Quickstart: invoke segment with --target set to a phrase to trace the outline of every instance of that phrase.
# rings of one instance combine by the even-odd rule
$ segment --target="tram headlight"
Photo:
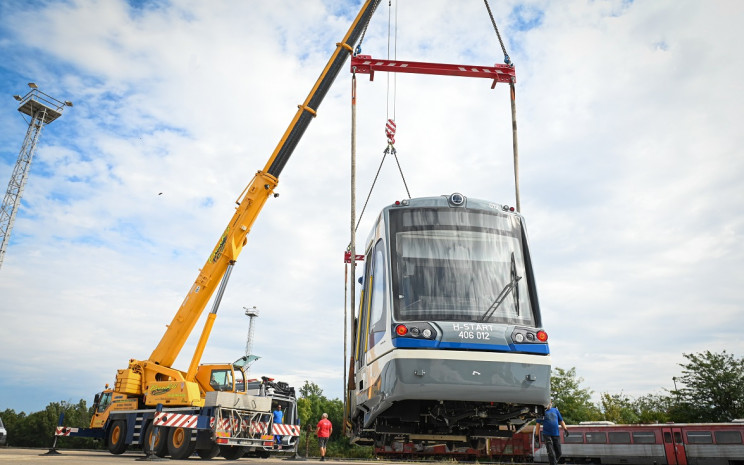
[[[516,327],[512,333],[511,336],[513,342],[519,344],[523,343],[528,344],[534,344],[547,343],[548,339],[547,333],[541,329],[539,330],[531,328],[522,328]]]
[[[415,337],[418,337],[420,333],[420,331],[418,327],[412,327],[410,330],[410,334]]]
[[[422,333],[423,337],[427,338],[431,338],[432,334],[432,331],[429,329],[427,328],[422,331]]]
[[[452,194],[451,194],[448,200],[449,200],[450,205],[455,206],[461,206],[464,204],[465,198],[462,194],[458,193],[454,193]]]

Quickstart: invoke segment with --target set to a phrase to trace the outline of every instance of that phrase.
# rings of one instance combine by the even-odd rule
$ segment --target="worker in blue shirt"
[[[552,401],[548,403],[548,408],[545,412],[543,418],[537,420],[537,427],[535,431],[539,436],[540,428],[542,424],[543,437],[548,455],[550,465],[556,465],[562,454],[560,438],[559,424],[563,429],[566,438],[569,434],[565,423],[561,414],[557,408],[552,406]]]
[[[273,412],[273,424],[283,424],[283,414],[281,405],[277,404]],[[282,435],[275,435],[274,437],[275,443],[274,447],[280,450],[282,442]]]

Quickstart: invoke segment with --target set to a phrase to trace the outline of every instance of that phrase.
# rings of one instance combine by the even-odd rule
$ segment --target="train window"
[[[382,241],[378,241],[375,247],[372,266],[372,283],[370,307],[369,328],[369,347],[370,349],[380,341],[385,333],[386,328],[385,295],[386,282],[384,252],[384,245]]]
[[[712,444],[713,442],[711,432],[707,431],[689,431],[686,433],[687,437],[687,442],[690,444]]]
[[[600,443],[602,444],[607,443],[607,438],[606,433],[602,432],[590,432],[592,433],[586,432],[586,442],[589,443],[596,444]]]
[[[360,294],[357,340],[357,348],[356,361],[360,366],[366,364],[366,351],[368,347],[368,339],[369,307],[371,292],[371,284],[370,280],[372,275],[373,250],[370,245],[370,249],[366,252],[365,273],[364,271],[363,287]]]
[[[637,444],[656,444],[656,437],[654,432],[647,431],[649,432],[633,432],[632,434],[633,438],[633,442]]]
[[[609,436],[609,443],[626,444],[630,444],[631,440],[630,439],[630,432],[609,432],[608,436]]]
[[[742,444],[742,439],[740,431],[716,431],[714,432],[716,443],[721,444]]]
[[[583,443],[584,441],[583,433],[571,432],[571,433],[568,437],[564,437],[564,443]]]
[[[670,443],[672,442],[671,433],[667,432],[664,432],[664,442],[666,443]]]
[[[503,323],[533,326],[536,320],[529,290],[530,264],[523,248],[523,231],[519,218],[462,209],[453,212],[451,208],[427,209],[390,211],[391,290],[395,297],[392,310],[396,321],[438,320],[443,321],[474,321],[490,323]],[[514,281],[516,285],[499,308],[487,313],[503,289],[511,289]]]
[[[674,440],[676,444],[681,444],[683,443],[682,438],[682,436],[680,432],[674,432]]]

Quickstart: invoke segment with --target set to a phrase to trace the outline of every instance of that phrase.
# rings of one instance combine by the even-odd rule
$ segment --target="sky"
[[[0,274],[0,408],[33,413],[53,402],[89,402],[131,360],[149,357],[232,215],[235,200],[271,154],[361,5],[356,0],[184,1],[7,0],[0,3],[0,106],[0,182],[7,186],[28,126],[11,96],[28,92],[27,82],[72,106],[42,131]],[[490,0],[493,15],[515,68],[521,210],[526,220],[544,326],[549,335],[553,367],[575,370],[596,400],[601,393],[637,396],[671,390],[687,354],[709,350],[743,356],[744,170],[742,118],[744,55],[736,52],[744,4],[738,1],[648,0]],[[328,398],[342,398],[344,362],[345,281],[343,255],[351,237],[351,76],[345,66],[279,178],[278,197],[267,202],[234,269],[202,362],[231,362],[244,354],[249,325],[243,309],[256,306],[253,376],[273,376],[299,388],[306,380],[316,383]],[[373,82],[362,74],[357,83],[357,216],[371,194],[356,237],[359,251],[380,209],[408,195],[395,162],[385,159],[375,188],[369,193],[385,148],[384,121],[397,120],[396,151],[411,197],[453,194],[515,205],[509,87],[482,79],[377,73]],[[363,40],[362,53],[381,58],[489,66],[504,60],[483,1],[407,0],[381,3]],[[204,317],[173,366],[187,370]]]

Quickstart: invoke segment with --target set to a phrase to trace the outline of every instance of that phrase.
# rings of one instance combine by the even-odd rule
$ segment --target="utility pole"
[[[2,265],[24,188],[28,178],[31,164],[43,126],[52,122],[60,117],[65,106],[73,107],[72,102],[68,101],[62,102],[40,91],[35,83],[27,84],[31,89],[25,96],[13,95],[19,103],[18,111],[31,117],[24,141],[11,177],[8,186],[0,211],[0,268]]]

